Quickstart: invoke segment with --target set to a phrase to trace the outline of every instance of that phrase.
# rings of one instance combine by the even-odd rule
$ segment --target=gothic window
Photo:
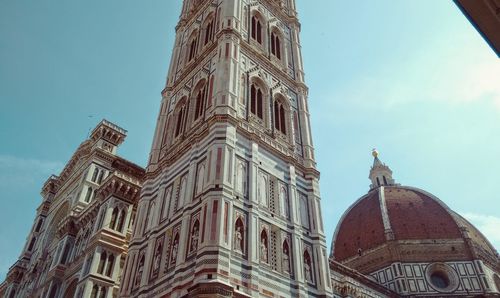
[[[126,217],[126,213],[125,209],[122,209],[118,217],[117,226],[116,225],[116,230],[121,233],[122,232],[123,232],[124,225]]]
[[[234,251],[244,254],[245,252],[245,227],[243,221],[241,217],[238,217],[235,223],[234,242]]]
[[[193,33],[194,38],[192,38],[189,44],[189,52],[188,61],[189,61],[193,60],[196,54],[197,46],[197,36],[196,38],[197,32]]]
[[[275,100],[274,105],[274,125],[275,129],[286,135],[286,114],[284,106],[282,102],[278,100]]]
[[[110,225],[109,227],[114,230],[115,230],[116,226],[117,219],[118,217],[119,211],[117,207],[116,206],[113,210],[111,218]]]
[[[175,131],[174,138],[176,138],[183,132],[184,128],[184,124],[187,112],[186,105],[186,97],[183,97],[177,104],[175,108],[174,116],[175,126]]]
[[[312,283],[313,281],[313,277],[312,270],[313,272],[311,258],[308,251],[306,250],[305,250],[303,255],[304,269],[304,276],[306,280],[307,281]]]
[[[378,186],[382,185],[380,184],[380,180],[379,177],[376,177],[377,185]]]
[[[290,250],[289,245],[287,240],[285,240],[284,242],[283,240],[282,253],[282,266],[283,272],[288,273],[292,272],[291,271],[290,260]]]
[[[269,258],[268,245],[268,237],[267,233],[265,229],[263,229],[260,236],[260,258],[261,262],[268,263]]]
[[[197,220],[195,220],[191,233],[190,238],[190,244],[189,251],[190,253],[196,251],[198,247],[199,239],[199,221]]]
[[[385,176],[383,176],[384,185],[388,185],[388,184],[387,180]]]
[[[92,182],[96,182],[97,178],[99,174],[99,168],[95,167],[91,180]]]
[[[107,258],[107,254],[105,251],[101,253],[97,271],[98,274],[103,274]]]
[[[213,36],[213,29],[214,25],[213,22],[213,18],[210,16],[211,19],[206,23],[204,34],[205,34],[204,45],[208,44],[208,42],[212,40]]]
[[[66,264],[69,255],[71,250],[71,244],[70,242],[66,242],[61,259],[61,264]]]
[[[263,26],[261,21],[255,14],[253,17],[252,15],[251,26],[251,38],[258,42],[260,44],[264,43],[263,42],[263,37],[262,39],[263,33]]]
[[[196,190],[196,194],[200,194],[203,190],[205,177],[205,165],[206,164],[203,163],[199,164],[197,172]]]
[[[259,177],[258,186],[258,199],[261,205],[268,207],[269,207],[268,195],[267,178],[263,173],[260,173]]]
[[[94,285],[91,292],[91,296],[89,297],[93,298],[97,298],[99,287],[96,285]]]
[[[280,38],[278,34],[274,32],[272,32],[271,35],[271,54],[275,56],[277,58],[281,60],[281,43]]]
[[[39,232],[41,228],[43,222],[42,218],[40,218],[37,223],[35,230],[35,232]]]
[[[256,84],[252,84],[250,90],[250,112],[258,117],[258,118],[263,119],[263,93],[260,87],[259,88]]]
[[[99,298],[106,298],[107,288],[105,287],[101,287],[100,292]]]
[[[28,251],[32,251],[35,243],[36,241],[36,237],[33,237],[30,242],[29,246],[28,247]]]
[[[204,103],[206,92],[207,87],[206,85],[203,87],[199,89],[197,93],[195,103],[195,111],[194,120],[196,120],[202,116],[203,114]]]
[[[105,172],[104,170],[100,170],[99,175],[97,179],[97,184],[101,184],[102,181],[104,176]]]
[[[111,254],[108,256],[106,272],[106,276],[111,277],[112,275],[113,266],[115,257],[113,256],[115,255]]]
[[[93,194],[93,190],[92,187],[88,186],[90,187],[87,187],[87,194],[86,192],[85,202],[90,202],[91,199]]]

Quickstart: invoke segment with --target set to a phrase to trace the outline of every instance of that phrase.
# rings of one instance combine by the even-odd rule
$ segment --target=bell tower
[[[122,279],[120,296],[169,297],[327,297],[332,296],[320,204],[319,175],[315,164],[308,108],[308,89],[305,84],[299,36],[300,28],[294,0],[184,0],[165,88],[162,92],[162,101],[145,180],[137,210],[137,216]]]

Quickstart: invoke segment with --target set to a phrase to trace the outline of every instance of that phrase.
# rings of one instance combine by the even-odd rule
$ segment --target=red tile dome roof
[[[368,194],[354,203],[344,214],[337,227],[332,244],[332,259],[341,262],[348,259],[352,259],[366,252],[380,247],[389,242],[422,240],[427,241],[452,239],[464,243],[464,236],[461,230],[465,229],[469,231],[473,246],[479,247],[490,254],[495,255],[496,251],[482,234],[469,223],[455,213],[437,198],[422,190],[415,188],[396,185],[373,188]]]

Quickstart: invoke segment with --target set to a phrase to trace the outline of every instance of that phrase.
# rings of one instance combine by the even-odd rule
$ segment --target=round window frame
[[[443,263],[432,263],[427,266],[425,274],[426,280],[430,287],[436,291],[442,293],[451,293],[458,289],[460,283],[459,281],[459,277],[456,271],[452,267],[447,264]],[[434,284],[431,277],[431,276],[435,274],[439,274],[448,280],[448,284],[446,288],[442,288]]]

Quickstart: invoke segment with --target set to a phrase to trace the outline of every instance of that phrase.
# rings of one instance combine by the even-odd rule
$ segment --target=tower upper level
[[[258,140],[270,150],[282,153],[284,157],[293,159],[297,164],[311,170],[315,165],[308,109],[308,89],[305,84],[299,35],[300,29],[294,0],[231,1],[223,0],[185,0],[183,5],[177,29],[166,86],[162,93],[163,98],[158,125],[150,158],[150,170],[156,169],[159,162],[177,157],[184,147],[193,145],[191,136],[202,135],[211,127],[211,121],[233,122],[239,131]]]

